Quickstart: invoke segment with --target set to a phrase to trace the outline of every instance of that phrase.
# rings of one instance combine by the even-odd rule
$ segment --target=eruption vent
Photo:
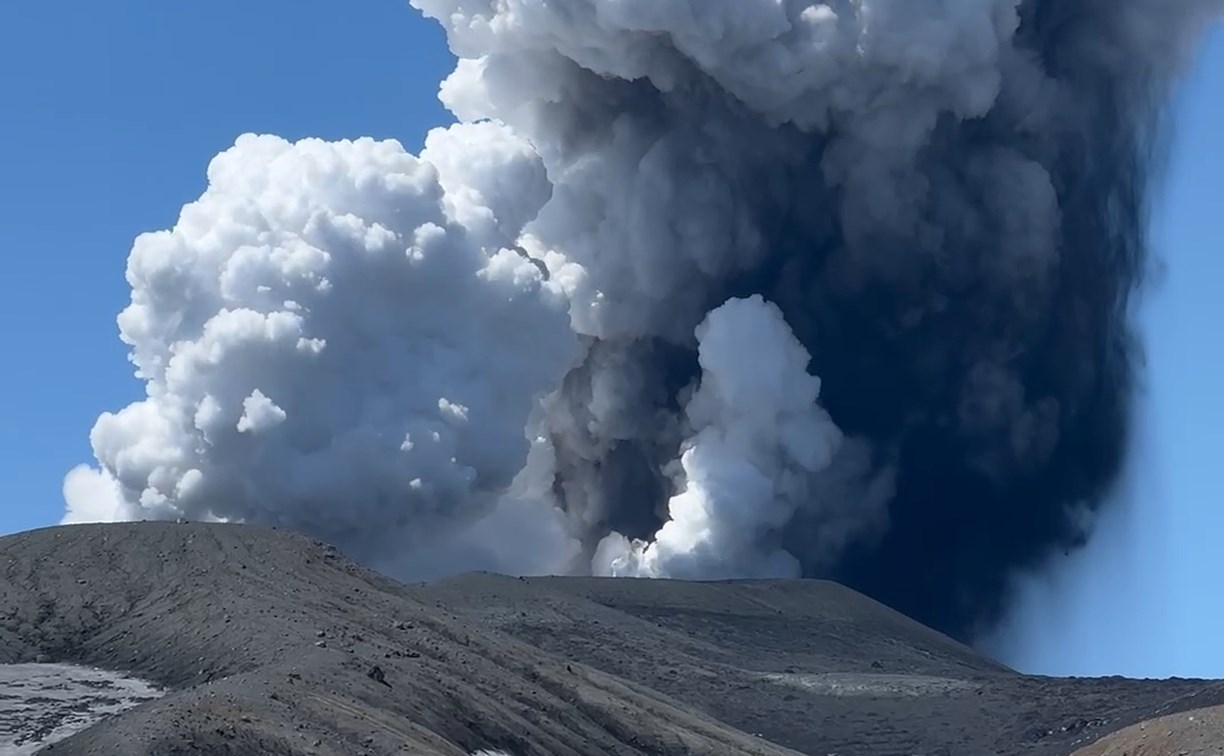
[[[820,575],[838,578],[926,622],[964,638],[999,616],[1009,575],[1085,538],[1083,513],[1100,504],[1124,459],[1134,353],[1127,304],[1145,272],[1146,197],[1158,112],[1187,52],[1220,6],[1218,0],[509,0],[412,0],[445,28],[459,63],[440,95],[462,123],[430,134],[419,158],[392,142],[298,142],[246,135],[209,166],[209,187],[170,231],[140,237],[128,263],[133,302],[118,320],[149,397],[97,422],[91,438],[99,467],[73,470],[65,484],[69,520],[156,517],[262,521],[309,530],[401,576],[471,568],[699,577]]]

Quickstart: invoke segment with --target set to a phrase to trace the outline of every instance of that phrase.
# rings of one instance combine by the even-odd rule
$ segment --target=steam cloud
[[[756,296],[749,299],[734,299],[715,309],[697,329],[699,363],[703,370],[700,384],[687,403],[685,417],[694,434],[684,443],[681,464],[683,490],[669,500],[669,518],[651,542],[630,543],[619,532],[606,538],[596,562],[604,573],[695,578],[798,575],[799,561],[767,535],[783,530],[798,510],[806,506],[822,511],[848,502],[821,500],[817,486],[820,474],[830,466],[843,441],[842,434],[817,402],[821,381],[805,372],[810,357],[790,332],[780,311]],[[818,550],[835,555],[834,548]]]
[[[468,568],[696,577],[825,575],[843,580],[941,629],[966,638],[999,616],[1010,574],[1086,537],[1083,514],[1101,504],[1125,456],[1134,347],[1126,312],[1145,269],[1146,194],[1161,105],[1200,32],[1220,10],[1220,0],[574,0],[411,0],[444,26],[458,62],[440,97],[462,123],[430,134],[419,158],[392,142],[297,142],[246,135],[210,165],[208,189],[171,230],[138,238],[128,265],[133,302],[118,319],[148,398],[98,420],[90,438],[99,466],[77,468],[66,478],[67,520],[171,518],[246,520],[298,527],[338,542],[369,562],[404,575]]]

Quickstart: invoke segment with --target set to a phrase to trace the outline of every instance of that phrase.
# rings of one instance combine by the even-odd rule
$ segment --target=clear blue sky
[[[139,394],[114,322],[128,295],[122,272],[132,240],[139,232],[171,227],[181,206],[201,194],[207,161],[243,131],[271,132],[288,137],[397,137],[415,152],[426,129],[447,119],[436,99],[436,84],[451,66],[440,31],[398,0],[216,0],[205,3],[135,0],[67,5],[46,0],[8,0],[0,4],[0,255],[0,320],[5,356],[0,371],[0,534],[54,523],[62,513],[61,478],[73,465],[90,459],[88,432],[99,411],[120,408]],[[1162,196],[1155,240],[1170,264],[1168,279],[1146,314],[1154,395],[1146,410],[1150,430],[1127,524],[1135,550],[1118,557],[1134,573],[1132,602],[1161,593],[1175,609],[1165,616],[1186,649],[1224,635],[1224,609],[1218,608],[1216,576],[1224,574],[1224,500],[1217,477],[1224,445],[1224,295],[1224,206],[1224,33],[1217,33],[1181,95],[1171,178]],[[1116,578],[1071,575],[1071,589],[1098,594],[1124,622]],[[1201,656],[1175,660],[1166,653],[1135,665],[1141,671],[1203,667]],[[1091,620],[1085,619],[1084,641],[1067,649],[1091,650]],[[1224,651],[1215,670],[1224,676]]]

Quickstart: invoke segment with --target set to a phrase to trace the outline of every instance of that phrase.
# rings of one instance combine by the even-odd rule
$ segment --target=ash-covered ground
[[[401,585],[359,566],[328,545],[286,532],[234,525],[136,523],[55,528],[0,538],[0,664],[27,663],[42,659],[114,670],[164,687],[168,692],[51,746],[49,754],[431,754],[464,756],[484,750],[519,756],[554,754],[1026,754],[1060,756],[1150,717],[1224,704],[1224,684],[1198,680],[1055,679],[1022,676],[848,589],[821,580],[696,582],[591,578],[514,578],[479,573],[432,584]]]

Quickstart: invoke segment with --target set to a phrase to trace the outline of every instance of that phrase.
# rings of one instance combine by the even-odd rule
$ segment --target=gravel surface
[[[717,583],[563,578],[520,579],[479,573],[429,585],[402,585],[363,569],[325,544],[286,532],[234,525],[138,523],[60,527],[0,538],[0,663],[59,662],[114,670],[162,687],[168,694],[119,713],[46,749],[48,754],[313,754],[343,756],[406,754],[465,756],[484,750],[515,756],[637,754],[1035,755],[1064,756],[1106,734],[1154,716],[1224,703],[1224,688],[1210,681],[1073,680],[1022,676],[845,588],[821,581],[750,581]]]
[[[1107,736],[1091,746],[1076,751],[1074,756],[1224,756],[1224,707],[1216,706],[1172,714],[1146,721]]]

